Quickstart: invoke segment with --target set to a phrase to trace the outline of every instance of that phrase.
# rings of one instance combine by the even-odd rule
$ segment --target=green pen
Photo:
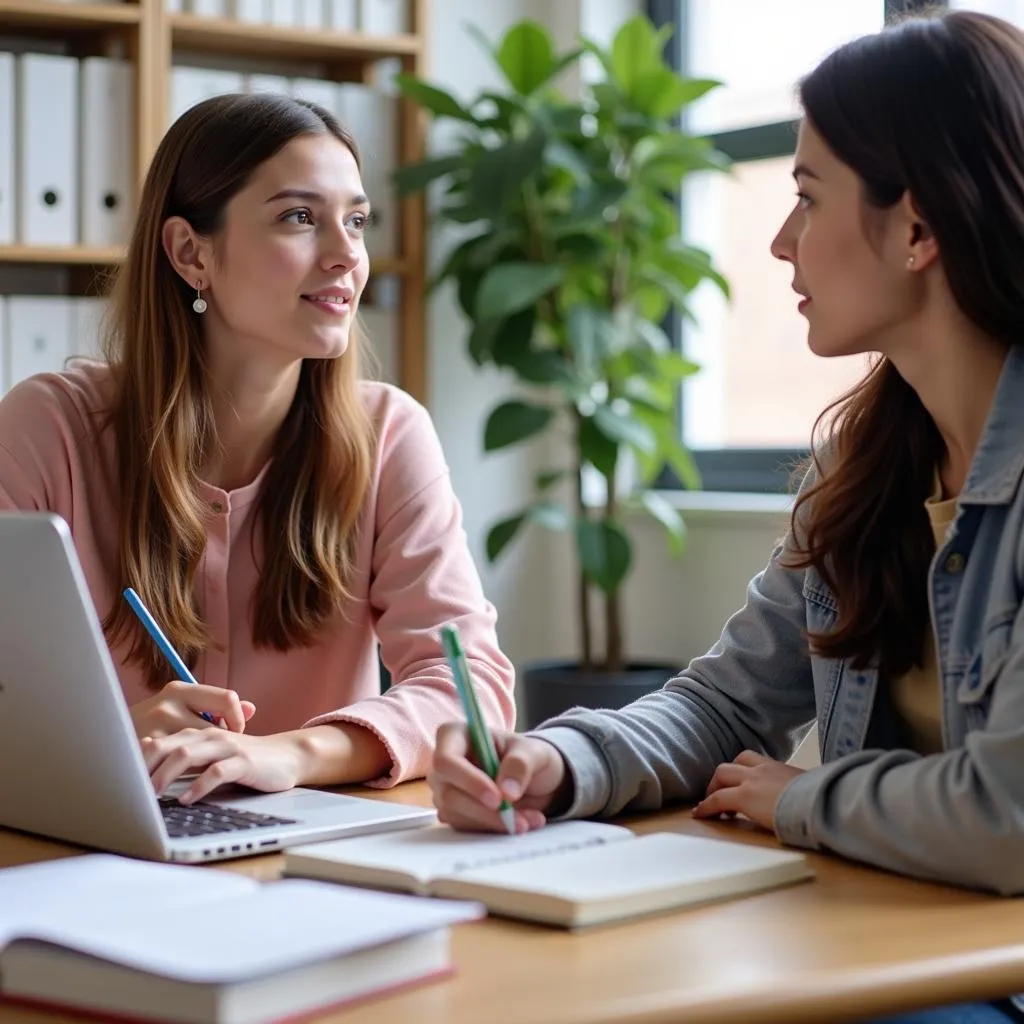
[[[453,674],[454,679],[464,710],[471,740],[480,765],[491,779],[496,779],[500,764],[491,734],[487,727],[475,695],[472,679],[457,631],[453,626],[444,626],[441,630],[442,647]],[[503,798],[499,812],[501,819],[509,835],[516,835],[515,811],[509,802]]]

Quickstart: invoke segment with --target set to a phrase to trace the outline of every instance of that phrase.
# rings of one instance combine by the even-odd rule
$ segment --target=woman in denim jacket
[[[502,794],[515,803],[520,831],[541,826],[546,820],[653,810],[670,801],[696,802],[696,817],[741,813],[793,846],[830,852],[912,876],[1009,894],[1024,894],[1024,147],[1024,34],[1004,21],[964,11],[907,21],[839,48],[799,84],[804,116],[793,167],[798,199],[771,246],[774,256],[790,264],[812,351],[824,357],[877,353],[868,376],[819,420],[819,444],[796,501],[790,530],[711,650],[663,688],[618,711],[572,710],[525,736],[499,735],[503,758],[497,785],[469,762],[463,727],[443,726],[429,779],[441,818],[459,828],[501,829],[497,808]],[[1004,1022],[1018,1013],[1009,1003],[931,1011],[905,1021]],[[786,764],[796,742],[816,720],[823,766],[804,771]]]

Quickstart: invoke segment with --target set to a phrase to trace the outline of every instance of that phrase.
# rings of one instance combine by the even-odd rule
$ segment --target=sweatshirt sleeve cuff
[[[596,816],[608,805],[612,791],[611,775],[603,755],[595,742],[579,730],[565,726],[554,726],[535,731],[527,734],[549,743],[557,749],[564,759],[573,781],[573,799],[569,808],[563,813],[551,819],[555,821]]]
[[[777,802],[773,820],[773,827],[777,837],[783,844],[814,850],[821,849],[820,844],[812,837],[811,822],[813,805],[820,787],[824,783],[823,772],[819,769],[810,769],[793,779],[783,790]]]
[[[391,768],[387,775],[361,783],[372,788],[390,788],[407,779],[421,777],[425,772],[415,757],[402,756],[403,746],[397,736],[392,717],[387,710],[371,703],[371,701],[360,702],[346,709],[323,714],[305,723],[301,728],[308,728],[320,725],[349,723],[367,729],[381,742],[391,759]]]

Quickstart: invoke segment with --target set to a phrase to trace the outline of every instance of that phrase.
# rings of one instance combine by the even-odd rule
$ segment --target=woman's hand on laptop
[[[183,803],[194,803],[222,784],[236,783],[266,792],[280,792],[301,784],[304,763],[301,743],[296,741],[294,734],[285,733],[268,736],[244,735],[226,730],[207,728],[184,730],[162,738],[147,738],[142,741],[142,750],[155,792],[160,797],[180,776],[195,772],[199,773],[179,799]]]
[[[234,691],[214,686],[177,681],[172,681],[164,686],[157,694],[132,706],[130,711],[138,738],[168,736],[185,729],[211,728],[210,724],[201,717],[203,712],[209,713],[223,728],[236,733],[244,732],[246,722],[252,717],[256,709],[252,702],[241,700]]]

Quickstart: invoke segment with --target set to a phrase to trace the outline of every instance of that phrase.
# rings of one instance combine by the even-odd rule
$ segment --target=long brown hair
[[[313,104],[270,95],[227,95],[201,102],[178,119],[163,138],[148,170],[127,258],[114,283],[106,354],[115,374],[116,390],[108,422],[115,432],[119,475],[119,569],[121,585],[135,587],[187,662],[193,664],[210,637],[196,606],[193,588],[205,545],[204,507],[198,496],[201,466],[218,442],[209,393],[208,369],[200,320],[190,309],[194,295],[171,265],[161,243],[162,225],[170,216],[183,216],[200,235],[215,236],[223,226],[226,204],[247,184],[256,168],[298,136],[331,133],[359,158],[355,141],[328,112]],[[358,518],[369,487],[375,438],[359,394],[359,347],[356,336],[340,358],[304,361],[295,399],[275,440],[271,463],[261,487],[257,512],[263,543],[261,571],[251,610],[253,643],[280,650],[312,643],[321,629],[349,601]],[[103,623],[110,643],[129,642],[129,658],[139,663],[154,689],[167,679],[166,663],[123,601],[117,601]]]
[[[974,12],[937,13],[908,19],[832,52],[799,86],[805,116],[835,155],[860,176],[865,204],[878,209],[891,207],[908,192],[937,240],[944,272],[959,309],[987,335],[1013,345],[1024,337],[1024,34],[1004,21]],[[809,637],[817,654],[851,659],[858,668],[876,661],[882,672],[895,677],[921,662],[929,612],[925,579],[935,549],[924,506],[944,446],[938,430],[916,393],[888,360],[880,357],[864,380],[823,413],[815,427],[815,482],[797,499],[792,522],[798,552],[789,561],[796,568],[814,567],[837,596],[838,616],[833,630]]]

